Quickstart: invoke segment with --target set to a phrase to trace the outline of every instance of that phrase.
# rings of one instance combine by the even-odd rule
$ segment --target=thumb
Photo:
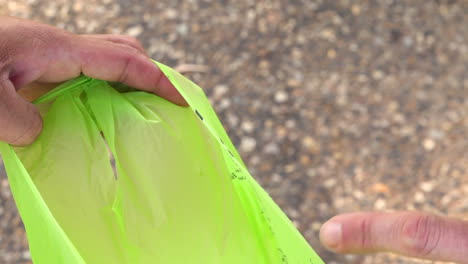
[[[15,145],[23,146],[32,143],[39,134],[42,129],[42,120],[38,110],[31,104],[25,100],[17,93],[15,88],[9,79],[4,80],[0,80],[0,140]]]
[[[443,261],[454,261],[460,263],[467,263],[468,249],[468,223],[461,220],[422,213],[412,212],[396,212],[392,213],[353,213],[336,216],[323,225],[320,232],[321,241],[327,247],[333,251],[341,253],[373,253],[383,251],[391,252],[412,257]]]

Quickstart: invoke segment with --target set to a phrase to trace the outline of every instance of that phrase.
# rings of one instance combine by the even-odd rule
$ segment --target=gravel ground
[[[253,174],[291,218],[311,244],[327,263],[418,263],[422,262],[387,254],[368,256],[339,256],[326,251],[318,242],[318,231],[322,222],[338,213],[362,210],[421,210],[468,219],[468,59],[468,0],[363,1],[253,0],[220,1],[206,0],[176,1],[133,0],[129,1],[97,0],[54,1],[38,0],[18,1],[0,0],[0,13],[43,21],[77,33],[127,33],[140,39],[152,57],[172,66],[183,64],[207,65],[207,72],[190,74],[191,78],[204,87],[227,130]],[[13,202],[4,173],[0,171],[0,263],[30,263],[24,231]]]

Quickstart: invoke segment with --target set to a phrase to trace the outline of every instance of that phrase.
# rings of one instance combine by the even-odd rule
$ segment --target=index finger
[[[89,77],[109,81],[121,82],[129,86],[149,92],[154,93],[175,103],[181,105],[187,105],[184,99],[164,74],[155,64],[142,54],[133,49],[127,48],[125,46],[103,41],[95,41],[88,39],[85,41],[80,41],[77,46],[73,49],[74,59],[78,63],[82,73]]]
[[[462,220],[415,212],[404,212],[378,213],[368,212],[366,213],[353,213],[336,216],[323,225],[320,234],[321,239],[325,246],[334,251],[342,253],[371,253],[387,251],[409,256],[433,260],[448,261],[454,261],[467,264],[466,257],[468,253],[468,223]]]

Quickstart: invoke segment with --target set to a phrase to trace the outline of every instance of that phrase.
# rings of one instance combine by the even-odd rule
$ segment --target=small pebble
[[[137,25],[132,27],[131,27],[127,29],[126,34],[133,37],[138,37],[143,31],[143,27],[141,25]]]
[[[376,80],[381,80],[384,76],[383,72],[379,70],[374,71],[372,73],[372,77]]]
[[[187,25],[188,24],[180,24],[176,26],[176,33],[177,31],[180,35],[184,36],[187,35],[189,29]]]
[[[240,150],[244,152],[251,152],[255,149],[256,145],[256,140],[253,138],[249,137],[245,137],[241,139]]]
[[[436,145],[434,140],[428,138],[423,141],[423,146],[426,151],[432,151],[435,147]]]
[[[337,180],[334,178],[330,178],[323,182],[323,186],[327,188],[331,188],[335,186],[337,184]]]
[[[327,57],[330,59],[335,59],[337,54],[336,52],[337,51],[333,49],[329,49],[327,52]]]
[[[385,209],[386,205],[386,201],[383,199],[377,199],[375,203],[374,204],[374,209],[378,210],[382,210]]]
[[[320,150],[319,145],[317,141],[313,138],[309,136],[307,136],[302,139],[302,143],[310,152],[314,153]]]
[[[288,95],[285,91],[281,90],[277,92],[276,92],[274,97],[275,101],[275,102],[279,103],[283,103],[287,101],[288,99]]]
[[[251,121],[243,121],[241,125],[241,129],[247,133],[252,133],[255,127],[254,128],[254,123]]]
[[[214,97],[216,98],[220,98],[225,95],[228,91],[228,87],[226,85],[222,85],[222,84],[220,85],[216,85],[214,89]]]
[[[423,193],[419,191],[417,191],[414,195],[414,201],[417,203],[423,203],[425,201],[425,197],[424,193]]]
[[[378,193],[386,194],[390,193],[390,189],[386,184],[380,183],[375,183],[377,184],[372,185],[371,189],[375,192]]]
[[[431,192],[434,188],[435,187],[433,182],[431,181],[427,181],[429,182],[423,182],[420,184],[420,188],[425,192]]]
[[[357,4],[353,4],[351,7],[351,11],[353,15],[358,16],[360,15],[361,11],[361,7]]]
[[[311,226],[314,231],[319,231],[322,225],[322,223],[318,222],[313,222]]]
[[[271,180],[273,181],[271,182],[275,182],[277,183],[281,182],[282,178],[280,174],[274,173],[272,176]]]
[[[264,153],[267,154],[278,154],[280,150],[277,144],[273,142],[271,142],[266,145],[265,145],[264,149]]]
[[[176,9],[171,8],[167,8],[164,13],[166,18],[169,19],[175,19],[177,17],[178,13]]]

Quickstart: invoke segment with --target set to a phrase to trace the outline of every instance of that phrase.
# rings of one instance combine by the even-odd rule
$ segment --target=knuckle
[[[8,77],[8,71],[7,73],[10,64],[12,63],[12,59],[11,54],[8,49],[9,48],[2,49],[0,46],[0,81],[3,81],[7,79]]]
[[[32,38],[38,47],[42,47],[47,49],[56,51],[61,49],[65,46],[67,46],[70,44],[68,42],[71,35],[70,33],[45,26],[44,27],[40,27],[33,33]]]
[[[128,41],[138,46],[141,46],[141,42],[136,38],[131,36],[126,36],[127,41]]]
[[[9,66],[13,61],[13,51],[11,45],[7,42],[9,41],[1,41],[0,39],[0,79],[2,80],[7,79],[7,77],[8,73],[7,73]]]
[[[123,54],[125,54],[125,56],[129,56],[136,57],[141,53],[136,47],[123,43],[115,42],[114,44],[117,49]]]
[[[19,25],[15,30],[16,34],[23,40],[20,44],[22,52],[33,51],[40,51],[44,52],[48,51],[55,52],[62,49],[65,45],[69,46],[67,42],[72,34],[63,30],[47,25],[35,22],[30,22],[32,23]]]
[[[362,235],[360,243],[362,248],[373,248],[374,242],[373,238],[372,227],[374,223],[373,219],[371,216],[367,216],[362,219],[362,220],[360,228],[361,230],[361,235]]]
[[[114,42],[119,43],[128,47],[130,47],[135,51],[133,52],[140,53],[145,52],[145,50],[142,43],[136,38],[131,36],[129,36],[123,35],[125,36],[120,36],[118,40],[117,38]]]
[[[118,82],[124,83],[128,81],[130,68],[132,63],[134,63],[134,56],[131,54],[126,54],[123,58],[122,69],[118,77]]]
[[[437,216],[426,214],[409,214],[403,218],[401,228],[402,245],[404,249],[411,254],[422,256],[428,256],[436,249],[444,232],[442,220]]]
[[[9,45],[8,40],[4,39],[5,40],[0,40],[0,68],[11,61],[11,45]]]
[[[53,37],[50,31],[51,30],[46,30],[46,28],[42,25],[35,24],[31,24],[29,25],[21,25],[16,28],[16,31],[18,35],[24,38],[24,39],[28,41],[24,43],[27,43],[33,49],[39,47],[45,46]]]
[[[128,49],[127,47],[127,52],[129,52],[132,56],[137,57],[140,55],[141,55],[141,51],[135,47],[131,46]]]

